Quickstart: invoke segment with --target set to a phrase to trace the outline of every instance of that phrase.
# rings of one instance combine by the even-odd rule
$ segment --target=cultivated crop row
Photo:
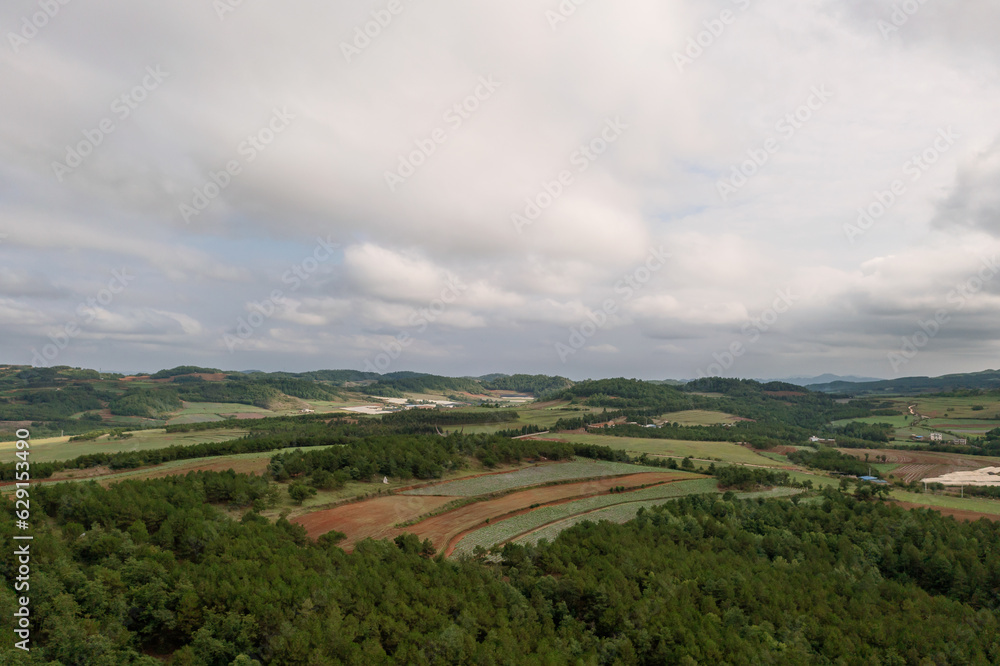
[[[496,544],[505,542],[529,531],[555,521],[559,521],[581,513],[614,505],[650,500],[654,504],[669,498],[692,494],[715,492],[717,488],[717,482],[711,478],[680,481],[626,493],[602,495],[556,505],[540,507],[532,511],[497,522],[471,533],[462,539],[455,548],[454,555],[471,554],[477,545],[488,548]],[[639,504],[635,504],[633,512],[638,509]]]
[[[442,495],[470,497],[506,491],[512,489],[540,485],[553,482],[631,474],[646,472],[665,472],[663,468],[647,467],[615,462],[580,461],[540,465],[502,474],[494,474],[452,481],[407,491],[404,494],[417,495]]]
[[[640,507],[651,507],[664,503],[659,500],[645,500],[614,505],[593,512],[575,515],[568,518],[545,526],[538,530],[521,536],[512,541],[522,545],[533,544],[544,538],[551,541],[563,531],[579,523],[586,521],[598,522],[604,520],[621,524],[633,519]],[[757,497],[779,497],[797,494],[802,490],[790,488],[775,488],[768,491],[741,493],[737,494],[740,499],[745,499]],[[692,492],[684,494],[697,494]]]

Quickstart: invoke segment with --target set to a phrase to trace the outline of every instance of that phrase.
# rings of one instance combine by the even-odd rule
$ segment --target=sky
[[[188,364],[235,370],[299,371],[327,368],[467,375],[522,372],[584,377],[694,378],[700,376],[780,377],[832,373],[887,378],[983,370],[1000,366],[1000,41],[1000,5],[992,0],[632,0],[511,0],[493,3],[387,0],[350,2],[231,0],[120,3],[95,0],[8,0],[0,10],[0,364],[71,365],[132,373]]]

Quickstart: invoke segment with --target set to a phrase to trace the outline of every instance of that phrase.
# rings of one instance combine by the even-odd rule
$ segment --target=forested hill
[[[991,522],[960,523],[931,512],[911,512],[829,491],[801,505],[777,500],[742,502],[716,496],[694,496],[642,511],[627,525],[585,522],[538,546],[505,545],[500,563],[435,559],[413,534],[389,542],[364,541],[350,556],[335,545],[336,538],[307,539],[303,528],[282,519],[273,524],[248,507],[266,495],[266,480],[227,472],[200,472],[181,477],[119,483],[105,488],[93,482],[40,486],[32,496],[35,536],[31,546],[32,650],[10,663],[124,665],[337,664],[999,664],[1000,533]],[[0,537],[10,544],[14,529],[12,502],[0,500]],[[17,606],[12,588],[0,588],[0,612],[11,618]],[[4,578],[14,580],[12,558],[2,559]],[[222,508],[242,518],[229,520]]]
[[[560,393],[560,397],[589,406],[601,407],[640,422],[666,413],[694,409],[716,410],[765,424],[778,424],[795,428],[811,429],[822,428],[830,421],[868,415],[882,404],[871,400],[858,400],[844,405],[832,396],[782,382],[762,383],[752,380],[713,378],[699,379],[680,387],[629,379],[619,378],[578,382]],[[593,415],[592,422],[604,419],[603,415]]]
[[[991,391],[1000,390],[1000,370],[988,370],[974,373],[951,374],[938,377],[908,377],[896,379],[867,382],[852,382],[840,381],[813,385],[808,388],[816,391],[854,395],[875,395],[879,394],[912,395],[927,393],[941,393],[959,390],[982,390]]]

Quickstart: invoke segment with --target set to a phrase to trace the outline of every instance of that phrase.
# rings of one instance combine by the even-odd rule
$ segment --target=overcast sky
[[[518,371],[584,377],[690,378],[703,374],[763,377],[832,373],[887,377],[982,370],[1000,366],[1000,41],[1000,5],[992,0],[696,0],[442,2],[435,0],[352,2],[9,0],[0,6],[0,362],[134,371],[193,364],[233,369],[300,370],[324,368],[411,370],[457,375]]]

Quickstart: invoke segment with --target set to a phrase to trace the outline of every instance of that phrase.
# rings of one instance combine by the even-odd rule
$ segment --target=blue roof
[[[860,479],[866,481],[874,481],[878,480],[878,477],[870,476],[861,476]]]

